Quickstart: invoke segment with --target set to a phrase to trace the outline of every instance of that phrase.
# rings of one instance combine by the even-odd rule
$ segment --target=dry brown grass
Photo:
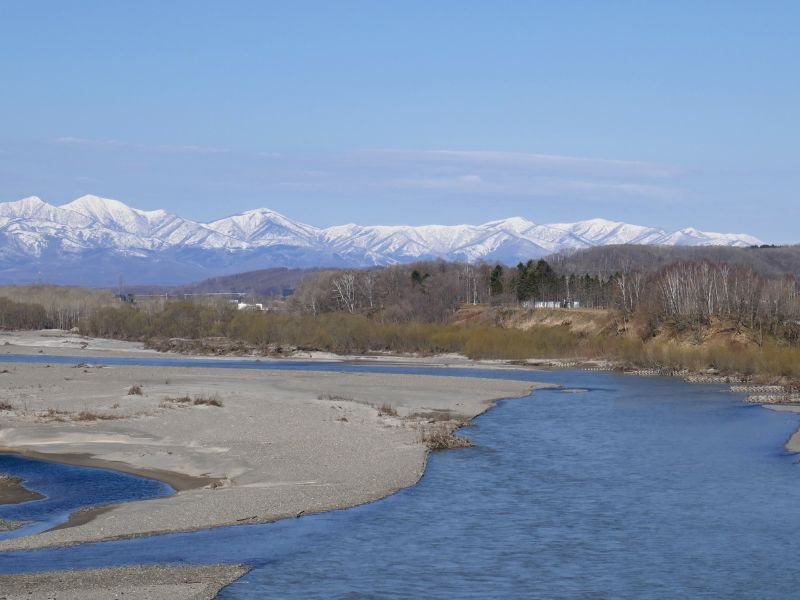
[[[41,416],[51,421],[60,422],[64,422],[68,420],[71,415],[72,414],[67,411],[50,408]]]
[[[191,404],[193,400],[188,394],[183,396],[175,397],[168,397],[163,400],[167,403],[180,404]]]
[[[85,331],[96,335],[135,340],[154,340],[158,337],[190,339],[195,343],[208,339],[227,339],[223,353],[263,351],[278,347],[322,350],[343,353],[378,352],[390,351],[426,355],[441,353],[460,353],[474,359],[607,359],[628,366],[699,370],[711,367],[726,373],[754,374],[769,377],[800,377],[800,346],[787,344],[778,338],[762,337],[762,332],[715,321],[709,331],[680,329],[675,323],[664,322],[654,329],[650,319],[636,318],[622,328],[619,316],[612,311],[588,309],[537,309],[532,311],[516,308],[464,309],[457,325],[440,323],[399,322],[371,318],[367,315],[338,313],[312,315],[230,312],[221,320],[212,308],[177,301],[152,314],[130,306],[99,309],[86,320]],[[324,393],[319,399],[343,401],[352,399]]]
[[[420,429],[420,441],[426,444],[431,451],[461,448],[473,447],[472,441],[468,438],[454,435],[454,431],[449,427],[442,424],[429,427],[424,427]]]
[[[39,413],[39,417],[51,422],[90,422],[114,420],[121,419],[121,416],[86,410],[81,411],[76,413],[64,410],[50,408],[43,413]]]
[[[398,412],[395,407],[388,403],[384,403],[378,408],[379,416],[390,416],[394,417],[398,416]]]
[[[412,419],[417,419],[421,421],[427,421],[428,423],[445,422],[452,420],[452,413],[448,408],[443,410],[435,410],[427,412],[417,412],[408,416]]]
[[[584,335],[594,335],[608,330],[614,319],[613,311],[605,309],[533,309],[517,307],[504,307],[496,310],[495,320],[503,327],[526,330],[539,327],[567,326],[573,333]]]
[[[194,397],[187,395],[176,397],[168,397],[163,400],[161,404],[162,407],[166,407],[172,405],[180,405],[187,406],[191,405],[198,406],[207,406],[222,407],[223,403],[217,394],[207,395],[202,394]]]
[[[82,422],[91,422],[103,420],[115,420],[120,418],[119,416],[100,413],[85,410],[71,416],[71,421]]]
[[[343,401],[352,402],[354,398],[328,393],[318,395],[317,400],[335,401]]]
[[[201,406],[203,405],[207,406],[222,407],[223,403],[216,393],[209,396],[203,395],[195,397],[192,403],[195,406]]]

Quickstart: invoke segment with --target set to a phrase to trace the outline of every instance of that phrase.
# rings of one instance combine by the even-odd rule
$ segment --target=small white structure
[[[263,304],[259,303],[249,304],[251,303],[237,302],[237,310],[254,310],[265,311]]]
[[[546,301],[530,301],[530,300],[522,303],[525,308],[542,308],[546,309],[569,308],[580,308],[580,302],[576,300]]]

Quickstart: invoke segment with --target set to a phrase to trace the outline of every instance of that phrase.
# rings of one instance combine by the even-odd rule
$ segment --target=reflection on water
[[[245,526],[52,550],[0,554],[0,571],[7,572],[165,562],[205,563],[242,561],[254,567],[252,572],[222,592],[220,598],[408,597],[621,598],[791,598],[800,588],[800,576],[785,560],[800,550],[800,512],[796,508],[800,474],[781,445],[799,424],[800,417],[747,406],[718,386],[691,386],[676,380],[632,378],[605,373],[497,371],[445,373],[551,381],[587,392],[538,391],[531,398],[506,402],[478,419],[468,433],[477,447],[432,455],[426,474],[417,486],[370,505],[266,525]],[[425,369],[400,369],[404,372],[432,372]]]

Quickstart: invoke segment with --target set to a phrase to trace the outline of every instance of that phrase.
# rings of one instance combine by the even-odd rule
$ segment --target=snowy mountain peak
[[[69,203],[62,205],[60,208],[73,211],[95,219],[103,223],[110,224],[123,222],[134,215],[138,215],[139,213],[125,204],[116,200],[103,198],[93,195],[84,195]]]
[[[168,234],[183,225],[190,224],[190,229],[202,229],[209,233],[204,226],[184,220],[161,209],[145,211],[132,208],[120,201],[91,195],[85,195],[59,208],[82,215],[92,220],[94,224],[108,230],[134,236],[146,247],[157,245],[174,245],[174,241]],[[188,233],[184,230],[178,241],[185,239]],[[149,241],[148,238],[156,238]]]
[[[23,274],[45,267],[58,273],[72,265],[91,278],[109,275],[102,270],[115,270],[114,281],[129,261],[142,261],[136,269],[155,269],[166,282],[185,278],[189,269],[198,276],[269,267],[308,267],[381,265],[425,259],[441,259],[464,261],[496,261],[512,264],[556,252],[611,244],[751,246],[763,243],[752,235],[705,232],[689,227],[673,232],[598,218],[571,223],[539,224],[518,216],[477,225],[366,226],[351,224],[322,229],[293,220],[270,209],[254,209],[206,224],[195,222],[161,210],[137,210],[117,200],[87,195],[61,206],[53,206],[34,196],[14,202],[0,203],[0,280],[11,281],[13,272]],[[104,266],[87,268],[86,260]],[[148,277],[137,271],[137,277]]]
[[[308,238],[315,238],[319,233],[319,229],[292,220],[279,213],[269,209],[262,208],[250,210],[242,213],[221,219],[208,224],[209,228],[221,234],[246,242],[258,242],[289,241],[294,240],[300,242],[304,245],[308,245]]]
[[[43,201],[40,197],[36,196],[30,196],[14,202],[7,203],[7,206],[30,207],[38,207],[46,205],[47,203]]]
[[[584,228],[589,228],[610,230],[620,226],[626,225],[624,222],[614,221],[602,218],[594,218],[592,219],[582,220],[575,223],[572,225]]]
[[[50,206],[37,196],[30,196],[17,201],[0,204],[0,215],[12,218],[17,217],[33,217],[44,208]]]
[[[52,229],[58,227],[86,227],[91,221],[82,215],[48,204],[35,195],[15,202],[0,203],[0,218],[12,220],[18,228],[28,226],[34,226],[40,229]]]
[[[79,212],[106,212],[115,210],[130,210],[128,206],[117,200],[104,198],[94,195],[84,195],[70,202],[60,206],[62,208]]]
[[[529,230],[532,227],[537,225],[533,222],[521,217],[512,217],[486,223],[481,227],[489,229],[497,228],[509,231],[522,232]]]
[[[686,227],[675,232],[669,233],[665,233],[659,241],[659,243],[666,245],[701,246],[709,246],[720,245],[740,247],[763,245],[762,241],[755,237],[747,234],[730,234],[702,231],[692,227]]]

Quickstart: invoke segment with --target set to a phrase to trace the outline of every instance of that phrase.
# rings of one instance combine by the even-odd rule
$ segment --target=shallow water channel
[[[0,454],[0,473],[12,473],[24,478],[25,486],[42,494],[45,498],[20,504],[0,505],[0,518],[8,521],[28,523],[24,526],[7,532],[0,532],[0,540],[38,533],[66,523],[71,514],[82,507],[103,505],[170,495],[175,491],[164,483],[107,470],[86,468],[30,459],[8,454]]]
[[[521,379],[550,382],[588,390],[576,393],[543,389],[524,399],[502,402],[463,432],[477,442],[474,448],[432,454],[424,479],[416,486],[369,505],[270,524],[242,526],[41,551],[0,553],[0,573],[155,563],[246,563],[254,570],[221,592],[220,598],[408,597],[624,598],[795,598],[800,577],[789,561],[800,549],[800,469],[782,445],[800,423],[800,416],[749,406],[720,386],[689,385],[675,379],[629,377],[605,373],[367,367],[362,365],[291,363],[290,368],[344,371],[379,371]],[[20,468],[1,462],[0,468],[29,477],[30,487],[61,495],[47,464],[16,459]],[[79,489],[108,472],[74,467],[68,487]],[[211,366],[208,361],[137,361],[125,363]],[[247,363],[248,368],[286,368],[282,363]],[[142,481],[124,475],[133,490]]]

